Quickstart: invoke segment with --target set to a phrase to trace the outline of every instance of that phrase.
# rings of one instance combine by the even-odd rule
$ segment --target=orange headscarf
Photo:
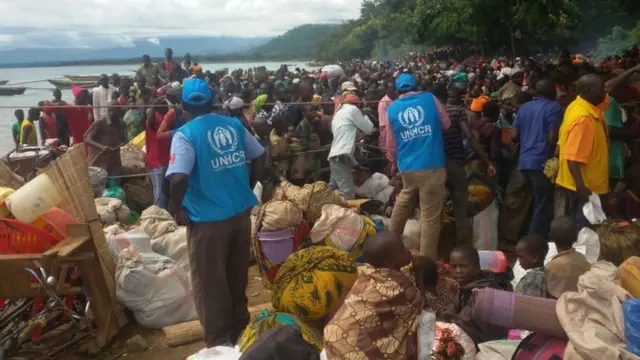
[[[485,103],[489,102],[491,99],[490,97],[485,95],[481,95],[473,100],[470,107],[470,110],[474,112],[482,112],[482,109]]]

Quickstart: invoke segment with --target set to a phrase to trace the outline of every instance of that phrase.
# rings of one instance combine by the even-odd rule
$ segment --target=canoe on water
[[[92,82],[96,83],[100,80],[100,76],[92,75],[71,75],[65,74],[64,77],[70,80],[75,83],[76,82]]]
[[[48,83],[49,82],[54,86],[59,89],[69,89],[74,85],[84,88],[89,88],[97,86],[97,82],[95,81],[74,81],[66,79],[48,79]]]
[[[6,96],[21,95],[26,91],[26,87],[16,86],[6,86],[2,85],[4,86],[0,86],[0,96]]]

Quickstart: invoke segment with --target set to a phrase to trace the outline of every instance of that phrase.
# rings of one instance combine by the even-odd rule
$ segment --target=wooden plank
[[[86,242],[90,241],[90,237],[85,235],[84,236],[72,237],[68,237],[63,240],[45,252],[44,256],[48,257],[55,256],[61,257],[65,257],[74,252],[80,249]]]
[[[111,297],[111,292],[104,281],[104,276],[102,267],[99,262],[87,260],[78,263],[80,273],[84,280],[83,283],[86,288],[91,300],[92,313],[94,316],[97,327],[96,336],[96,345],[98,349],[103,347],[110,342],[113,337],[117,334],[120,328],[119,321]],[[87,243],[85,249],[92,248],[93,243]]]

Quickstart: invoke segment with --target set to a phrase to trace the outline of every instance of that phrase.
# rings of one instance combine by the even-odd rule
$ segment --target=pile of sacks
[[[116,224],[104,229],[111,253],[117,265],[115,277],[117,299],[132,311],[138,323],[145,328],[156,329],[196,319],[197,315],[192,295],[192,289],[188,272],[169,257],[154,251],[151,238],[141,228],[126,232]]]
[[[178,226],[173,217],[165,210],[154,205],[148,208],[141,214],[139,229],[145,232],[150,239],[152,251],[156,253],[167,257],[173,260],[177,266],[183,270],[186,274],[190,274],[190,269],[187,239],[187,230],[185,226]]]

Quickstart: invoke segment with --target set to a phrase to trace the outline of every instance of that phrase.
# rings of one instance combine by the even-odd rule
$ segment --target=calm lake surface
[[[62,78],[64,74],[75,75],[99,75],[103,73],[109,74],[116,73],[123,75],[131,75],[139,67],[135,65],[97,65],[91,66],[49,67],[0,69],[0,80],[9,80],[9,85],[23,86],[27,87],[27,91],[22,95],[12,96],[0,96],[0,157],[11,150],[14,146],[11,134],[11,125],[15,122],[14,111],[18,108],[23,109],[26,115],[28,108],[36,106],[39,101],[51,100],[54,87],[46,79]],[[283,62],[248,62],[246,63],[202,63],[204,69],[212,72],[226,68],[231,70],[241,68],[246,69],[259,66],[264,66],[270,70],[277,70]],[[62,90],[63,100],[70,102],[74,99],[70,90]],[[290,67],[306,67],[304,62],[287,61]]]

